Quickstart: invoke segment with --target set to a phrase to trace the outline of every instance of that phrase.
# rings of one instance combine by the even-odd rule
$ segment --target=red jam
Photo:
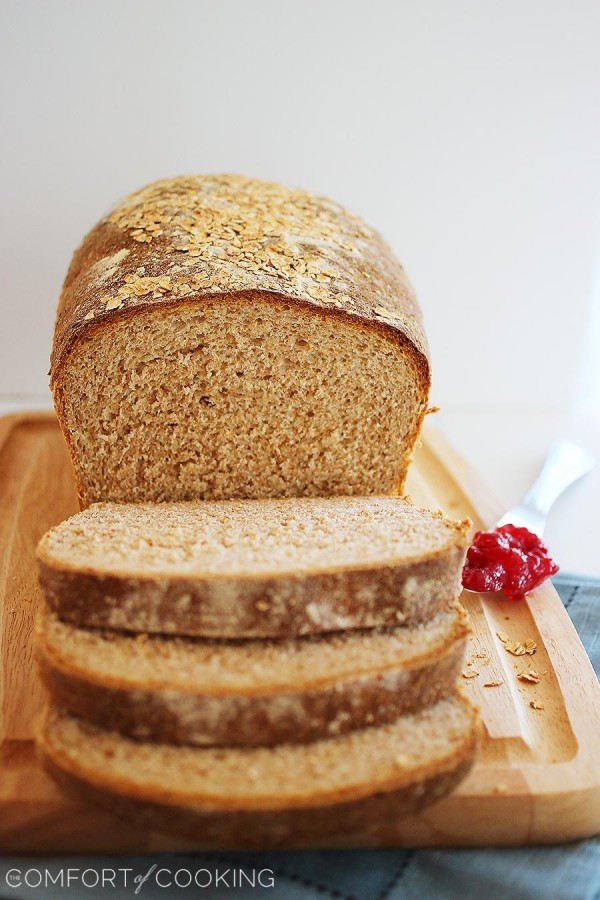
[[[538,536],[524,528],[508,524],[488,532],[480,531],[475,534],[473,542],[468,551],[462,577],[463,588],[478,592],[501,591],[511,600],[519,600],[550,576],[556,574],[559,568],[549,556],[547,549]]]

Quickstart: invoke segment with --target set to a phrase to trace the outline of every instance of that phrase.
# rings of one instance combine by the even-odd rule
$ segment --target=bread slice
[[[468,701],[457,695],[415,714],[402,717],[391,723],[308,744],[285,744],[270,748],[193,748],[138,742],[100,729],[52,708],[43,719],[38,746],[47,770],[64,786],[150,830],[179,833],[207,848],[238,848],[360,846],[393,844],[395,822],[402,815],[434,801],[451,790],[470,769],[476,750],[478,729],[476,713]]]
[[[388,723],[402,714],[429,705],[452,694],[462,664],[468,629],[466,612],[459,605],[420,626],[345,632],[295,639],[233,641],[138,635],[81,629],[61,621],[45,609],[38,618],[36,637],[37,658],[53,704],[95,724],[136,738],[191,745],[266,745],[307,742],[374,724]]]
[[[250,498],[311,495],[388,494],[400,491],[426,411],[430,379],[427,347],[416,297],[402,268],[378,233],[333,201],[268,182],[233,175],[183,177],[156,182],[126,198],[92,230],[74,256],[59,303],[51,365],[51,385],[58,417],[71,453],[81,502]]]
[[[50,606],[63,619],[80,625],[142,632],[238,638],[284,636],[423,621],[451,605],[460,591],[461,570],[468,541],[468,522],[455,523],[396,497],[207,502],[163,504],[97,504],[55,527],[42,538],[38,548],[40,582]]]

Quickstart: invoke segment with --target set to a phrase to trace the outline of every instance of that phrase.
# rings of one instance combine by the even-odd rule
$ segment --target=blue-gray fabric
[[[509,849],[344,851],[282,853],[164,855],[132,857],[83,857],[63,859],[0,858],[0,897],[24,900],[70,897],[108,897],[119,898],[137,896],[149,898],[233,896],[247,900],[260,894],[282,900],[457,900],[600,900],[600,836],[562,846]],[[598,673],[600,666],[600,580],[562,574],[553,580]],[[80,886],[10,887],[5,875],[12,869],[65,870],[68,866],[93,869],[127,867],[131,869],[126,887],[89,888]],[[171,876],[164,874],[165,882],[179,869],[184,873],[203,870],[199,886],[183,887],[188,875],[179,875],[180,887],[158,887],[151,876],[142,884],[134,882],[135,874],[145,875],[154,864],[171,870]],[[240,888],[234,879],[241,868],[249,875]],[[214,880],[219,873],[221,877],[217,887]],[[248,885],[254,878],[255,888]],[[273,887],[269,885],[272,871]]]

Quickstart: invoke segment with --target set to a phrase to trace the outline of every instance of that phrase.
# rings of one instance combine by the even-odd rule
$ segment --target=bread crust
[[[422,406],[407,440],[405,458],[396,478],[396,491],[401,492],[406,472],[426,412],[430,381],[428,349],[418,303],[406,274],[381,236],[351,213],[329,199],[266,182],[234,175],[176,178],[156,182],[127,197],[91,230],[73,257],[60,297],[51,358],[50,381],[58,419],[74,461],[76,453],[69,425],[63,375],[72,350],[83,341],[92,341],[102,332],[109,331],[117,319],[133,317],[151,307],[168,316],[169,310],[216,296],[225,304],[234,297],[251,303],[259,297],[273,304],[294,303],[320,316],[376,332],[404,348],[414,363]],[[76,474],[80,504],[88,502],[80,474]]]
[[[328,679],[319,685],[305,684],[268,689],[262,685],[252,685],[243,693],[235,688],[214,693],[210,685],[194,684],[187,689],[166,680],[159,686],[149,685],[142,679],[124,676],[116,671],[107,677],[73,663],[67,655],[47,640],[42,616],[38,622],[36,648],[41,673],[53,704],[104,729],[112,729],[134,738],[175,744],[237,746],[270,746],[280,743],[304,743],[366,727],[391,722],[399,716],[433,704],[451,695],[463,661],[468,628],[466,613],[459,611],[445,635],[428,651],[368,672],[364,671]]]
[[[38,550],[39,581],[48,605],[59,617],[76,625],[139,632],[230,638],[261,637],[287,637],[347,629],[419,623],[452,606],[460,592],[460,577],[468,540],[466,523],[463,530],[455,530],[454,541],[447,548],[418,560],[404,560],[392,565],[262,577],[138,577],[116,576],[59,567]]]
[[[382,237],[357,217],[332,200],[265,181],[233,175],[179,177],[157,181],[126,197],[92,229],[73,256],[59,302],[51,364],[51,380],[54,385],[66,355],[79,338],[91,334],[117,316],[130,315],[137,309],[211,295],[249,295],[259,292],[301,302],[313,309],[356,318],[390,336],[412,345],[420,356],[423,373],[428,374],[428,348],[415,293],[403,269]],[[126,281],[143,267],[143,285]],[[152,282],[147,279],[170,278],[171,288]],[[228,254],[202,252],[207,245],[210,251],[226,247]],[[217,208],[225,203],[228,207],[219,222]],[[185,276],[185,291],[179,287],[178,274]],[[183,269],[173,267],[172,263],[187,263]],[[153,227],[159,219],[161,228]],[[108,260],[110,265],[97,265]]]

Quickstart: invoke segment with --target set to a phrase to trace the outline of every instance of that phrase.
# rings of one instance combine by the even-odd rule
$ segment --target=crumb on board
[[[544,677],[545,673],[539,673],[532,669],[517,673],[517,679],[524,682],[535,684],[539,684],[543,677]]]
[[[524,641],[524,642],[509,640],[503,642],[506,651],[514,656],[533,655],[537,649],[537,644],[534,640],[529,638]]]

